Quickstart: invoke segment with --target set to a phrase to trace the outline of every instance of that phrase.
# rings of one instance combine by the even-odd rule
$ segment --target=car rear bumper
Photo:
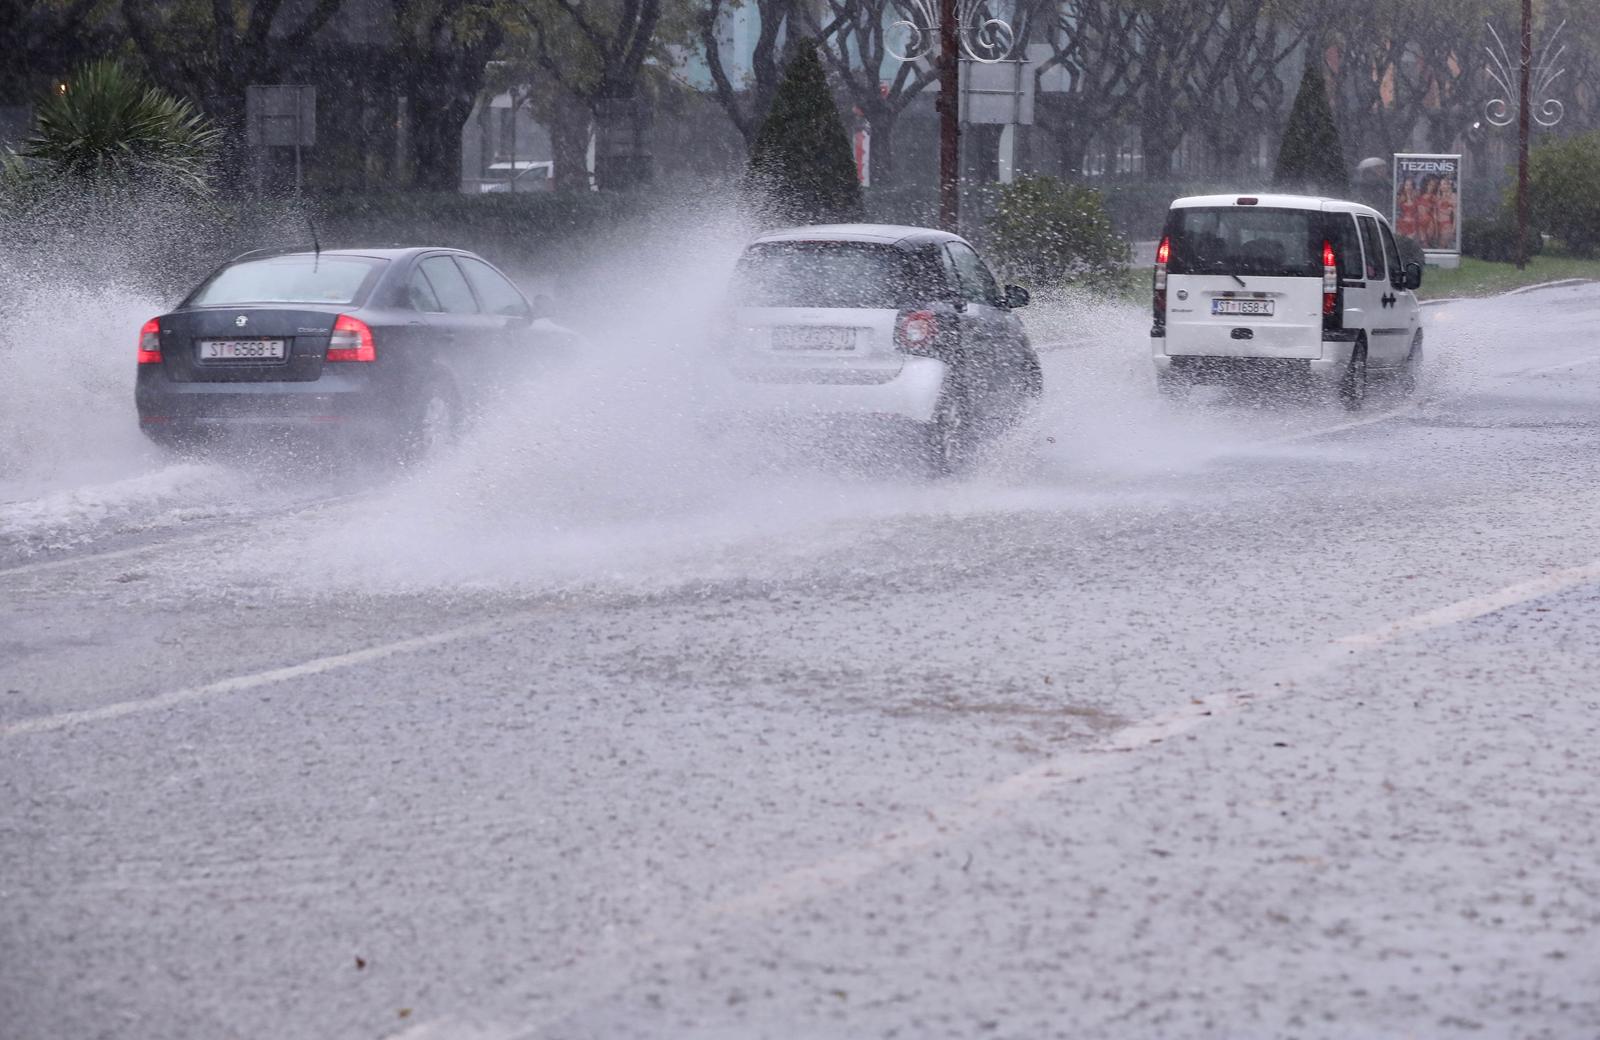
[[[142,428],[153,431],[196,431],[276,427],[297,428],[347,425],[378,426],[391,421],[395,410],[389,395],[381,393],[375,379],[367,373],[328,372],[313,382],[177,382],[158,371],[140,372],[134,399]]]
[[[934,415],[950,369],[945,362],[932,358],[906,357],[898,372],[880,382],[826,382],[827,376],[819,372],[814,380],[796,373],[778,379],[776,373],[768,373],[769,378],[732,374],[714,387],[710,407],[713,412],[741,414],[768,414],[782,416],[829,415],[878,416],[928,422]]]
[[[1183,374],[1197,382],[1222,381],[1243,378],[1269,378],[1275,375],[1287,378],[1299,378],[1331,383],[1337,380],[1348,367],[1355,344],[1348,341],[1322,341],[1321,356],[1313,358],[1291,358],[1203,355],[1167,355],[1163,338],[1152,337],[1153,362],[1158,373]]]

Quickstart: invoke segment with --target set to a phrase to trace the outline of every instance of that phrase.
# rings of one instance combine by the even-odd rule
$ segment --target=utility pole
[[[959,168],[960,150],[959,105],[959,62],[957,7],[956,0],[939,0],[939,91],[936,105],[940,119],[939,187],[941,228],[958,234],[960,218]]]
[[[1530,221],[1529,176],[1529,152],[1531,101],[1532,19],[1531,0],[1521,0],[1521,19],[1518,151],[1518,178],[1516,203],[1518,230],[1516,264],[1519,271],[1525,269],[1528,259],[1528,229]]]
[[[1532,0],[1521,0],[1521,35],[1515,76],[1511,68],[1513,59],[1492,22],[1487,27],[1494,44],[1487,49],[1489,60],[1487,71],[1500,94],[1486,102],[1484,110],[1487,120],[1495,127],[1509,127],[1514,118],[1518,125],[1516,206],[1517,238],[1515,260],[1519,270],[1525,269],[1529,256],[1529,231],[1531,220],[1530,165],[1530,133],[1534,123],[1547,129],[1561,122],[1564,106],[1552,96],[1551,87],[1565,71],[1559,64],[1566,47],[1556,45],[1565,22],[1546,32],[1537,67],[1533,55],[1533,31]],[[1514,115],[1511,97],[1514,93],[1516,97]]]

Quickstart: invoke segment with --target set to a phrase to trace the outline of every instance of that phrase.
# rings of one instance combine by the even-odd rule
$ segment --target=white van
[[[1355,202],[1286,195],[1219,195],[1182,198],[1172,203],[1158,248],[1154,274],[1152,348],[1158,383],[1164,393],[1183,394],[1192,384],[1284,376],[1307,377],[1328,388],[1350,409],[1362,407],[1370,375],[1393,377],[1406,393],[1414,388],[1422,350],[1419,308],[1413,290],[1421,284],[1421,265],[1402,263],[1389,222],[1374,209]]]

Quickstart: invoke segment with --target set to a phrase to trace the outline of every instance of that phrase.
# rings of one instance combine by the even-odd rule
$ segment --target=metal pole
[[[301,151],[303,136],[302,114],[303,108],[303,87],[296,87],[294,95],[295,145],[294,149],[295,163],[295,194],[298,199],[302,191],[302,155]]]
[[[940,224],[946,231],[959,232],[959,56],[956,0],[940,0],[939,11],[939,92],[936,105],[940,118],[940,160],[939,164]]]
[[[1524,270],[1528,260],[1528,234],[1530,210],[1529,187],[1529,149],[1531,100],[1532,22],[1531,0],[1522,0],[1521,9],[1522,24],[1521,29],[1519,107],[1518,174],[1516,205],[1518,229],[1517,255],[1517,269]]]

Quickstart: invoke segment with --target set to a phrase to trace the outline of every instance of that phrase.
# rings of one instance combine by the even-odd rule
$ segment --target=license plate
[[[854,351],[856,343],[856,330],[852,328],[817,326],[779,326],[772,329],[772,349],[780,350]]]
[[[1230,299],[1213,299],[1211,305],[1211,314],[1218,315],[1269,316],[1274,314],[1274,300]]]
[[[226,340],[202,340],[198,342],[200,360],[281,360],[286,356],[285,341],[281,339],[230,339]]]

